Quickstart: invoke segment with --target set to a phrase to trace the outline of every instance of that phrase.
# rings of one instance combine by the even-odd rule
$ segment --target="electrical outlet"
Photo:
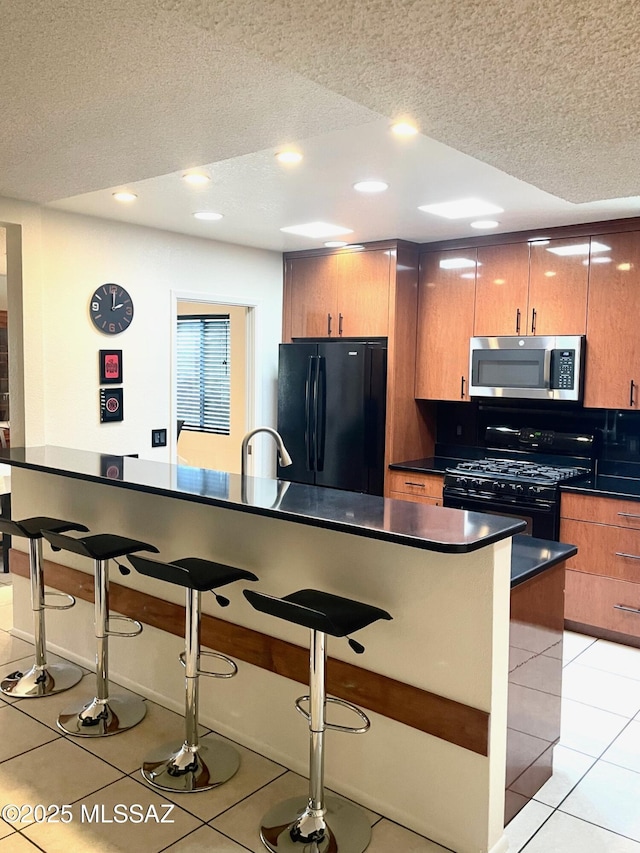
[[[166,427],[162,429],[156,429],[152,430],[152,440],[151,447],[162,447],[167,445],[167,432]]]

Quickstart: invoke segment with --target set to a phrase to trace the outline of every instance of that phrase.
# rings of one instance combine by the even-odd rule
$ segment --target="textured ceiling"
[[[0,0],[0,51],[4,72],[0,77],[0,195],[48,202],[263,151],[293,140],[300,141],[406,114],[417,120],[423,134],[562,199],[577,203],[640,195],[640,63],[637,46],[640,35],[640,2],[629,0],[481,0],[236,0],[232,3],[203,0],[106,0],[96,5],[69,0]]]

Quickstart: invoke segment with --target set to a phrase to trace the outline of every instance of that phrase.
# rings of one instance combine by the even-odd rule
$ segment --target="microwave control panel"
[[[572,349],[557,349],[552,351],[551,356],[551,386],[554,389],[567,390],[573,390],[575,386],[575,371],[576,351]]]

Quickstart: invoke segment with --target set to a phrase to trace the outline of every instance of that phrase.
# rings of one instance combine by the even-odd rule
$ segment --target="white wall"
[[[275,425],[277,362],[277,346],[281,338],[282,289],[282,263],[280,254],[194,238],[156,230],[55,211],[0,198],[0,224],[14,223],[22,226],[22,278],[25,392],[25,434],[27,444],[46,443],[116,453],[139,453],[142,457],[169,460],[169,448],[151,449],[151,429],[166,427],[175,440],[175,427],[170,408],[171,335],[172,291],[202,294],[202,298],[226,296],[232,303],[244,299],[255,304],[255,341],[258,366],[255,423]],[[88,308],[90,295],[101,284],[114,281],[128,290],[134,300],[134,319],[129,329],[117,336],[104,336],[91,325]],[[98,350],[110,348],[123,349],[124,422],[100,425],[99,420]],[[256,473],[269,474],[272,460],[265,458]],[[9,311],[12,298],[11,262],[9,258]]]

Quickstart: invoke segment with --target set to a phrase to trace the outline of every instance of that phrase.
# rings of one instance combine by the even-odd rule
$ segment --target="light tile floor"
[[[70,803],[74,820],[69,823],[41,823],[32,816],[16,826],[0,820],[0,853],[27,853],[38,849],[47,853],[159,853],[166,850],[175,853],[264,853],[255,828],[265,810],[281,799],[306,793],[306,780],[279,765],[241,746],[242,766],[235,778],[217,790],[188,797],[155,792],[141,780],[138,767],[151,746],[182,734],[182,717],[147,700],[147,724],[117,737],[96,741],[64,738],[54,724],[58,711],[76,696],[84,695],[94,679],[90,676],[66,693],[40,701],[0,698],[0,804]],[[561,741],[555,751],[555,774],[506,828],[511,853],[640,853],[640,672],[640,650],[566,632],[564,646],[563,720]],[[444,848],[374,813],[369,813],[373,829],[368,853],[447,853]],[[11,587],[7,575],[0,575],[0,670],[4,673],[32,654],[30,644],[10,636]],[[170,822],[113,823],[80,821],[82,815],[113,817],[114,805],[139,803],[143,813],[163,815],[163,804],[174,803]]]

